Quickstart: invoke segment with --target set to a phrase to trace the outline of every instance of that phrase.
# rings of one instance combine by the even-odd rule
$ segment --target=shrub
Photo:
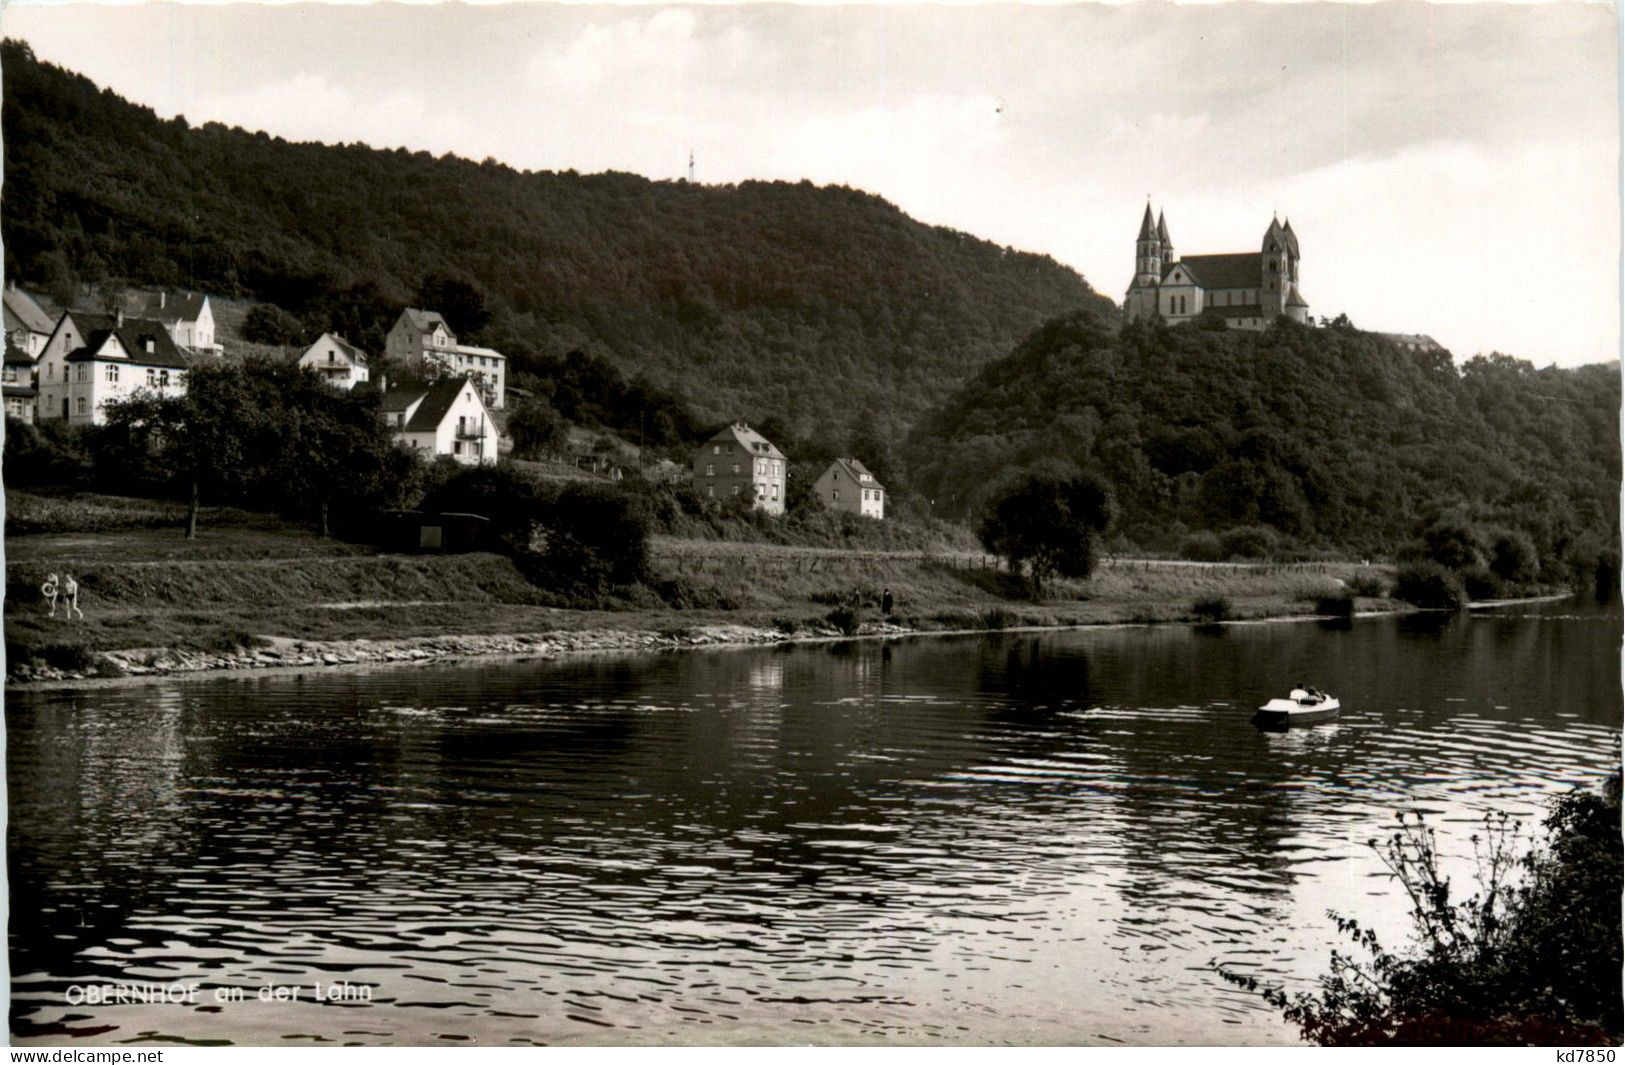
[[[1218,538],[1224,558],[1261,559],[1273,557],[1279,549],[1279,536],[1274,530],[1266,526],[1245,526],[1229,529]]]
[[[1352,592],[1345,592],[1319,598],[1315,604],[1315,612],[1318,614],[1344,618],[1352,617],[1355,605],[1355,599]]]
[[[861,608],[855,605],[842,605],[833,609],[825,616],[825,620],[843,634],[848,636],[857,635],[861,629],[863,617]]]
[[[1179,556],[1190,561],[1213,562],[1221,561],[1227,557],[1218,535],[1211,531],[1205,530],[1188,535],[1181,540],[1178,549]]]
[[[1539,556],[1532,539],[1524,532],[1513,530],[1502,530],[1495,537],[1491,545],[1489,568],[1501,581],[1517,584],[1526,584],[1535,581],[1540,571]]]
[[[1360,572],[1348,580],[1347,586],[1350,593],[1356,596],[1368,598],[1381,598],[1387,596],[1389,592],[1388,585],[1380,575],[1376,573]]]
[[[983,612],[981,616],[981,628],[994,631],[1002,630],[1010,626],[1016,619],[1012,613],[1000,607],[993,607]]]
[[[1488,600],[1500,597],[1504,592],[1500,581],[1487,567],[1475,567],[1464,571],[1460,575],[1464,591],[1470,600]]]
[[[1476,895],[1457,902],[1440,868],[1435,834],[1418,816],[1399,815],[1399,826],[1384,843],[1369,842],[1410,899],[1416,946],[1407,956],[1385,951],[1372,931],[1333,913],[1333,920],[1369,960],[1336,952],[1316,992],[1289,996],[1252,978],[1220,969],[1225,980],[1261,994],[1311,1041],[1323,1045],[1595,1045],[1620,1042],[1623,1027],[1620,996],[1622,856],[1620,829],[1620,776],[1616,773],[1599,792],[1577,790],[1556,799],[1545,822],[1547,846],[1516,854],[1519,831],[1504,815],[1486,817],[1483,831],[1472,838],[1478,881]]]
[[[1231,602],[1228,598],[1221,595],[1214,595],[1199,599],[1192,605],[1192,611],[1198,621],[1206,623],[1216,623],[1229,619],[1233,613],[1233,607]]]
[[[1394,594],[1400,600],[1425,609],[1459,609],[1466,603],[1466,594],[1460,578],[1436,563],[1420,562],[1402,566],[1396,575]]]

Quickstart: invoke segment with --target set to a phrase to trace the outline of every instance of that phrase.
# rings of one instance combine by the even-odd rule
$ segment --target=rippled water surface
[[[1322,970],[1334,938],[1328,908],[1362,918],[1398,942],[1406,929],[1395,887],[1365,846],[1404,807],[1427,812],[1457,859],[1485,810],[1536,818],[1554,791],[1595,780],[1618,759],[1620,619],[1616,611],[1559,604],[1453,619],[1125,629],[196,681],[8,697],[13,1033],[23,1041],[444,1042],[1291,1042],[1295,1034],[1257,1000],[1224,984],[1211,963],[1301,985]],[[1340,723],[1276,735],[1253,729],[1249,710],[1299,678],[1336,692],[1346,706]],[[125,982],[201,984],[194,1004],[66,1005],[69,987]],[[349,983],[348,1002],[311,1002],[311,986]],[[295,1002],[259,1001],[269,985],[301,987]]]

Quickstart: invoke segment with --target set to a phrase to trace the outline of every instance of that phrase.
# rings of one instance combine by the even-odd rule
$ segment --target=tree
[[[180,396],[161,396],[146,391],[107,407],[105,436],[121,436],[184,486],[187,498],[186,537],[196,538],[200,503],[205,493],[229,495],[262,481],[264,468],[279,449],[270,418],[277,401],[274,391],[257,385],[241,367],[226,365],[197,365],[188,372],[186,392]]]
[[[1042,595],[1043,582],[1053,574],[1086,579],[1093,570],[1096,559],[1096,538],[1111,525],[1115,508],[1108,487],[1098,479],[1087,474],[1066,478],[1051,474],[1028,475],[994,501],[979,530],[981,542],[990,552],[1006,558],[1014,571],[1026,566],[1036,594]]]
[[[537,397],[520,399],[511,408],[508,419],[508,432],[514,442],[514,456],[522,458],[539,458],[546,454],[559,452],[568,440],[568,429],[564,420],[547,400]]]
[[[436,311],[442,315],[460,341],[468,344],[489,323],[491,316],[485,293],[467,278],[444,272],[436,271],[425,276],[418,285],[415,295],[416,305],[424,309]]]
[[[292,345],[302,343],[305,337],[304,327],[298,318],[273,304],[259,303],[251,307],[245,316],[242,332],[244,339],[257,343],[273,345]]]
[[[312,369],[283,364],[264,368],[277,387],[281,402],[274,410],[276,436],[282,443],[277,481],[290,505],[306,509],[314,505],[320,536],[331,536],[331,515],[335,501],[368,502],[387,492],[388,487],[403,475],[400,449],[382,420],[377,391],[372,389],[335,390]]]

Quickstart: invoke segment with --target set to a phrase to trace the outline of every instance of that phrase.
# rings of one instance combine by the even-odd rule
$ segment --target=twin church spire
[[[1262,329],[1281,314],[1299,321],[1308,321],[1308,306],[1298,290],[1300,246],[1289,220],[1273,217],[1257,253],[1192,256],[1182,259],[1177,255],[1164,212],[1154,212],[1149,197],[1136,241],[1136,272],[1125,297],[1124,310],[1128,319],[1157,318],[1177,322],[1215,311],[1232,328]]]

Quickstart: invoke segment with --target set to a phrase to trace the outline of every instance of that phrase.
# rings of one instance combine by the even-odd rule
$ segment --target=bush
[[[1399,827],[1384,843],[1370,843],[1410,898],[1416,947],[1405,956],[1383,950],[1373,931],[1333,913],[1338,926],[1369,960],[1333,952],[1330,972],[1320,978],[1318,992],[1291,995],[1246,976],[1219,970],[1227,981],[1260,993],[1311,1041],[1323,1045],[1617,1045],[1623,1030],[1620,993],[1622,858],[1620,827],[1620,776],[1616,773],[1600,792],[1576,791],[1556,799],[1546,820],[1547,846],[1517,855],[1519,831],[1504,815],[1486,817],[1483,831],[1473,837],[1478,893],[1458,902],[1441,871],[1434,833],[1419,817],[1399,816]]]
[[[242,328],[243,339],[256,343],[271,345],[300,345],[304,344],[305,330],[299,319],[276,305],[261,303],[250,308],[245,316]]]
[[[1464,571],[1460,575],[1463,587],[1469,600],[1478,601],[1496,599],[1504,593],[1500,580],[1486,567],[1475,567]]]
[[[1394,594],[1400,600],[1425,609],[1461,609],[1466,603],[1466,593],[1459,576],[1435,563],[1421,562],[1402,566],[1396,575]]]
[[[1348,580],[1347,586],[1350,593],[1358,597],[1373,598],[1385,598],[1389,593],[1388,585],[1380,575],[1376,573],[1360,572]]]
[[[1199,599],[1192,605],[1192,611],[1198,621],[1206,623],[1216,623],[1232,618],[1233,608],[1231,601],[1220,594]]]
[[[1274,530],[1266,526],[1245,526],[1229,529],[1220,536],[1219,541],[1224,558],[1259,559],[1271,558],[1278,551],[1280,538]]]
[[[1344,618],[1353,617],[1355,605],[1355,598],[1352,592],[1346,591],[1338,594],[1319,598],[1315,604],[1315,613],[1323,615]]]
[[[996,607],[985,610],[981,616],[981,627],[987,630],[996,631],[1002,630],[1010,626],[1016,619],[1012,613],[1000,607]]]
[[[1536,580],[1540,570],[1539,555],[1531,537],[1521,531],[1503,530],[1495,536],[1491,546],[1489,568],[1502,581],[1517,584],[1527,584]]]
[[[1178,549],[1180,557],[1191,561],[1210,562],[1219,562],[1227,557],[1218,535],[1213,532],[1205,530],[1188,535],[1181,540]]]

